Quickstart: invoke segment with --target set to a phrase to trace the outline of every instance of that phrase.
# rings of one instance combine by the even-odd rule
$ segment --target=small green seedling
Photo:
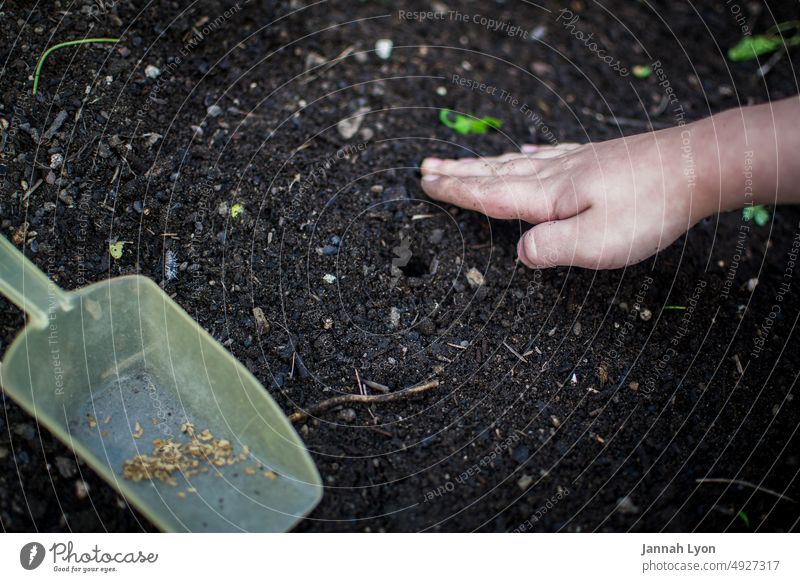
[[[53,52],[59,49],[71,46],[95,43],[116,43],[121,39],[117,38],[86,38],[86,39],[67,41],[53,46],[49,48],[43,53],[38,62],[34,73],[32,93],[35,97],[38,87],[40,74],[43,65],[48,56]]]
[[[632,72],[634,76],[639,79],[644,79],[649,78],[652,74],[652,68],[646,65],[637,65],[632,68]]]
[[[745,221],[754,221],[756,225],[762,227],[769,223],[770,219],[770,211],[763,205],[755,205],[753,206],[745,207],[742,212],[742,216]]]
[[[666,305],[668,306],[664,306],[664,310],[686,310],[687,308],[686,306],[676,305]]]
[[[230,210],[230,214],[231,218],[235,219],[239,216],[241,215],[244,210],[244,206],[239,203],[235,203],[231,206]]]
[[[109,253],[115,260],[119,260],[122,257],[124,248],[126,241],[120,241],[113,243],[109,244]]]
[[[791,30],[796,29],[800,26],[800,21],[789,21],[777,25],[768,30],[764,35],[749,35],[742,38],[734,47],[730,48],[727,54],[729,60],[737,62],[755,59],[760,56],[772,53],[776,51],[784,45],[788,48],[800,44],[800,31],[791,37],[785,38],[781,33]]]
[[[477,134],[486,134],[490,128],[499,129],[503,122],[496,118],[488,116],[481,119],[471,116],[455,113],[448,109],[441,109],[439,117],[441,123],[462,135]]]
[[[737,515],[744,523],[747,528],[751,527],[750,526],[750,522],[749,518],[746,513],[742,510]]]

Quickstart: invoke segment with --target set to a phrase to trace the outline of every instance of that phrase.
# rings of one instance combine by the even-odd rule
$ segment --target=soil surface
[[[797,531],[800,493],[798,272],[784,279],[800,226],[800,209],[777,206],[765,227],[743,222],[740,212],[709,217],[661,254],[629,269],[601,272],[563,268],[529,272],[515,263],[516,240],[527,225],[493,220],[428,200],[420,190],[418,165],[425,156],[496,155],[529,143],[602,140],[690,121],[739,104],[759,103],[797,94],[798,50],[781,57],[762,78],[754,62],[730,63],[724,52],[741,38],[743,22],[757,32],[799,16],[796,3],[636,3],[424,2],[346,1],[303,2],[109,2],[52,0],[35,6],[7,1],[0,9],[1,231],[66,290],[125,273],[149,275],[255,374],[287,414],[340,393],[356,393],[356,375],[396,390],[436,378],[441,386],[411,399],[328,411],[296,427],[317,463],[326,487],[322,503],[296,528],[301,531]],[[0,523],[4,531],[140,531],[153,527],[7,396],[0,417]],[[502,130],[462,137],[438,121],[442,107],[503,120]],[[36,97],[31,95],[33,69],[43,50],[57,42],[86,37],[122,37],[119,45],[95,44],[58,50],[46,60]],[[4,351],[25,322],[21,311],[0,299],[0,350]],[[620,73],[660,60],[666,78]],[[590,33],[616,64],[606,64],[584,38]],[[377,38],[395,43],[388,60],[375,54]],[[410,12],[452,10],[445,19],[419,19]],[[120,259],[109,256],[109,243],[126,241]],[[497,91],[458,84],[459,77],[485,83]],[[257,325],[253,307],[261,308],[269,325]],[[580,18],[567,27],[564,7]]]

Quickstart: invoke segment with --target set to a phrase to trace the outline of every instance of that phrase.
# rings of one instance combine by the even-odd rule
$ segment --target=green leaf
[[[756,35],[742,38],[737,45],[729,49],[728,54],[729,60],[737,62],[755,59],[759,56],[771,53],[777,50],[783,43],[783,39],[779,36]]]
[[[747,528],[751,527],[750,526],[750,522],[749,518],[745,512],[744,511],[740,511],[737,516],[742,519],[742,520]]]
[[[448,109],[440,110],[439,118],[441,123],[462,135],[477,134],[485,134],[490,128],[499,129],[502,125],[502,121],[494,117],[488,116],[480,119],[470,116],[455,113]]]
[[[125,241],[120,241],[115,243],[109,244],[109,254],[116,260],[122,258]]]
[[[639,79],[645,79],[651,76],[652,72],[651,66],[643,65],[637,65],[632,68],[632,72],[635,77]]]
[[[742,211],[742,216],[745,221],[754,221],[756,225],[762,227],[769,223],[770,219],[770,212],[764,205],[755,205],[753,206],[745,207]]]

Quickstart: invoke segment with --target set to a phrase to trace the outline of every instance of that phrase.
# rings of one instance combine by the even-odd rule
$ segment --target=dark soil
[[[355,392],[355,373],[396,390],[436,377],[441,387],[411,400],[328,412],[297,428],[317,462],[327,489],[320,506],[297,528],[302,531],[532,530],[541,531],[797,531],[800,505],[748,486],[696,482],[704,478],[739,479],[800,500],[798,365],[798,272],[771,328],[762,328],[776,302],[800,219],[798,208],[777,207],[773,224],[746,232],[739,252],[740,212],[709,218],[655,258],[627,270],[599,272],[562,268],[533,272],[514,266],[516,240],[525,226],[434,204],[420,192],[418,166],[424,156],[496,155],[528,142],[603,140],[677,122],[657,78],[621,77],[555,20],[561,6],[547,1],[551,13],[526,2],[446,2],[447,8],[467,15],[468,21],[401,21],[394,2],[330,1],[301,10],[301,2],[251,2],[232,9],[230,3],[202,0],[187,8],[177,2],[117,3],[42,2],[32,11],[22,3],[4,3],[0,31],[0,116],[9,123],[2,135],[2,235],[24,241],[25,253],[67,289],[128,272],[151,276],[258,377],[287,413],[342,392]],[[569,7],[625,68],[660,60],[688,121],[743,103],[758,103],[795,94],[800,52],[794,50],[761,79],[754,63],[733,64],[723,56],[742,34],[730,4],[668,2],[655,13],[644,3],[573,1]],[[5,531],[138,531],[152,527],[9,398],[0,417],[0,523]],[[438,122],[442,107],[503,119],[502,132],[461,137]],[[31,96],[31,73],[42,50],[58,41],[89,36],[123,36],[120,46],[94,45],[57,51],[46,61],[37,98]],[[799,16],[796,3],[744,3],[740,8],[756,32]],[[19,310],[0,300],[0,348],[5,349],[25,322]],[[470,21],[475,13],[543,34],[539,42]],[[337,121],[366,111],[360,130],[348,141],[339,134]],[[454,74],[499,87],[495,97],[451,83]],[[387,62],[372,53],[377,38],[392,38],[396,47]],[[474,289],[464,274],[473,267],[484,273],[485,285]],[[129,240],[119,261],[108,257],[108,243]],[[252,311],[257,305],[271,324],[259,335]],[[175,257],[177,277],[165,281],[166,253]],[[416,1],[402,3],[408,12],[442,6]],[[522,102],[542,117],[539,124],[520,111]],[[62,127],[46,134],[61,110],[67,114]],[[66,164],[51,172],[51,155],[62,154]],[[144,75],[147,64],[161,69],[157,81]],[[502,89],[521,102],[515,106],[499,98]],[[236,202],[245,208],[235,220],[228,209]],[[729,294],[723,293],[729,270],[735,276]],[[26,196],[21,182],[42,184]],[[698,288],[694,310],[663,309],[689,305]]]

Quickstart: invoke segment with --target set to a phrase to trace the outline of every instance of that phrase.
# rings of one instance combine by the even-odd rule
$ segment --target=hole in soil
[[[412,257],[406,265],[399,268],[406,277],[413,277],[417,278],[422,277],[428,274],[430,269],[428,264],[421,257]]]

